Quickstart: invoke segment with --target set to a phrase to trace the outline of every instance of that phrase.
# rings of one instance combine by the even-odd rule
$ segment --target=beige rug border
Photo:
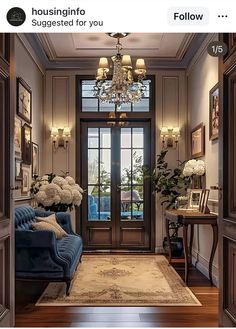
[[[64,307],[62,306],[71,307],[69,306],[76,307],[121,307],[119,306],[126,307],[150,307],[148,306],[165,307],[169,306],[180,307],[182,306],[187,307],[197,307],[202,306],[201,302],[198,299],[188,286],[184,283],[184,289],[186,289],[192,297],[195,300],[196,304],[176,303],[151,303],[147,304],[147,303],[143,304],[141,303],[137,305],[138,304],[131,304],[133,303],[127,304],[121,303],[116,305],[107,303],[108,304],[100,304],[92,305],[89,303],[85,303],[81,304],[77,303],[71,303],[59,302],[54,304],[50,303],[40,303],[41,299],[43,299],[43,296],[45,292],[51,283],[51,282],[50,282],[45,289],[39,298],[35,305],[35,306],[42,307],[46,306],[55,307]],[[162,257],[168,265],[170,265],[170,269],[174,274],[180,278],[180,280],[184,282],[180,276],[174,269],[169,263],[165,256],[161,255],[154,254],[152,255],[137,255],[135,254],[131,256],[146,257]],[[99,254],[95,256],[98,257],[102,257],[106,256],[115,257],[120,256],[125,257],[129,257],[132,255],[124,254],[107,254],[103,253],[105,254]],[[94,255],[85,254],[83,257],[94,257]],[[60,282],[52,282],[53,283],[64,284],[66,283]],[[73,288],[73,280],[72,282],[72,290]],[[80,268],[78,267],[77,271]]]

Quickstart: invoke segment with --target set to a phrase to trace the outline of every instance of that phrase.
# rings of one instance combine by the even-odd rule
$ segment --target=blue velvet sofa
[[[81,237],[73,232],[69,213],[56,213],[56,218],[59,225],[69,234],[58,241],[53,231],[33,231],[31,228],[32,223],[36,222],[35,216],[44,217],[50,216],[51,212],[36,210],[29,206],[25,206],[20,206],[15,209],[15,239],[16,251],[15,253],[16,279],[27,280],[66,281],[66,291],[69,295],[70,284],[78,265],[81,260],[83,246]]]

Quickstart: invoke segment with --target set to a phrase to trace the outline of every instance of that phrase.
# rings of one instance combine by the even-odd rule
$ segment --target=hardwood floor
[[[23,287],[17,286],[17,291],[16,298],[17,302],[16,311],[16,326],[19,327],[218,327],[218,289],[210,285],[209,281],[198,271],[193,266],[190,270],[189,283],[190,288],[200,301],[203,307],[108,307],[35,307],[34,303],[38,298],[43,288],[31,289],[36,284],[32,283],[27,287],[25,282]],[[176,263],[174,267],[179,274],[184,277],[183,264]],[[29,297],[29,291],[31,291],[31,297]]]

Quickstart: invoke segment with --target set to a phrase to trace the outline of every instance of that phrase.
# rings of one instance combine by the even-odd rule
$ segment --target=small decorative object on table
[[[186,208],[188,205],[188,200],[189,200],[188,196],[179,196],[178,198],[177,196],[176,203],[176,207],[177,209],[182,208]]]
[[[210,212],[210,211],[207,205],[210,191],[209,189],[204,189],[202,192],[199,204],[199,209],[198,207],[199,212],[201,212],[205,214],[209,214]]]
[[[202,189],[191,189],[189,192],[189,203],[188,208],[198,210],[200,205],[200,201],[202,197]]]
[[[31,186],[31,192],[38,206],[43,208],[48,211],[59,212],[64,212],[68,210],[72,210],[74,206],[75,207],[79,207],[81,203],[82,199],[83,190],[80,185],[76,183],[74,179],[66,173],[61,176],[56,175],[51,173],[35,179]]]

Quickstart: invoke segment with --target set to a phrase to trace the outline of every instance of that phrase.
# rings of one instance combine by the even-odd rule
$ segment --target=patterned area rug
[[[201,306],[201,304],[175,271],[169,264],[164,256],[156,255],[85,255],[76,273],[70,295],[66,297],[65,290],[65,283],[50,283],[36,304],[38,306],[169,306]]]

